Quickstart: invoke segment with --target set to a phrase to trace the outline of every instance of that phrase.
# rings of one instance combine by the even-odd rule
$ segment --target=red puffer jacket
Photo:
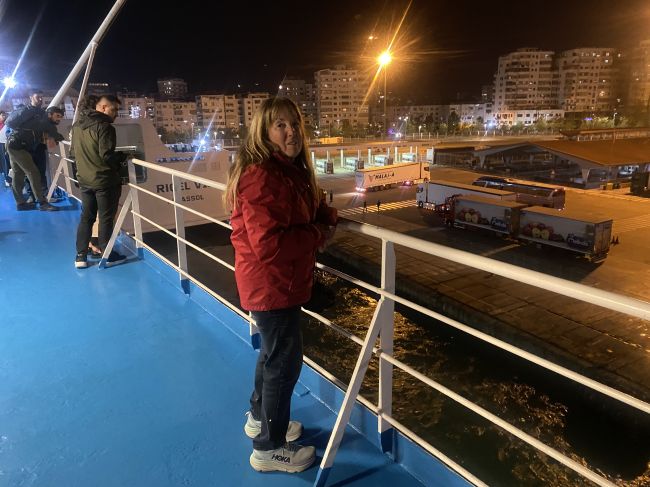
[[[248,167],[241,176],[239,182],[237,204],[231,217],[232,232],[231,241],[235,250],[235,275],[242,307],[249,311],[265,311],[286,308],[303,304],[310,300],[316,249],[324,243],[325,238],[315,223],[336,225],[336,210],[327,206],[324,201],[317,210],[311,197],[307,172],[276,152],[271,159]]]

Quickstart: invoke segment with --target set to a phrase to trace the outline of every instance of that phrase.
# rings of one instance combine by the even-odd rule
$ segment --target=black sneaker
[[[39,203],[39,209],[42,211],[58,211],[58,208],[54,206],[47,202],[43,202]]]
[[[88,253],[90,257],[95,258],[100,258],[102,257],[102,253],[98,251],[93,250],[92,247],[89,247],[88,249]]]
[[[81,269],[82,268],[87,268],[88,266],[87,257],[87,253],[85,252],[78,252],[76,256],[75,263],[75,268]]]
[[[126,260],[126,256],[118,253],[114,251],[111,251],[108,258],[107,257],[106,267],[109,267],[120,264]]]
[[[23,211],[34,210],[36,206],[34,203],[31,203],[25,202],[23,203],[19,203],[16,205],[17,211]]]

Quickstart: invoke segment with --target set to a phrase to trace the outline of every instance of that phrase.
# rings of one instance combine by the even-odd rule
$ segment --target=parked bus
[[[513,192],[517,194],[516,201],[527,204],[558,209],[563,209],[565,206],[565,199],[566,195],[563,187],[548,185],[541,183],[535,183],[496,176],[481,176],[475,180],[472,184],[477,186],[496,189]]]

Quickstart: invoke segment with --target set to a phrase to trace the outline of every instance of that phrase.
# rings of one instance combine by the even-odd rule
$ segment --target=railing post
[[[138,258],[143,260],[144,254],[144,250],[142,245],[143,239],[141,220],[139,216],[140,212],[138,190],[134,188],[130,188],[130,191],[133,213],[134,230],[136,239],[136,247]],[[133,185],[137,185],[137,178],[133,159],[128,159],[128,169],[129,183]]]
[[[68,165],[67,156],[65,150],[65,144],[62,142],[59,143],[60,158],[59,163],[55,171],[52,176],[52,181],[48,190],[47,196],[47,200],[49,201],[58,185],[58,178],[61,173],[64,175],[65,185],[68,196],[71,194],[71,189]]]
[[[113,249],[114,245],[116,241],[127,214],[132,206],[132,195],[135,190],[131,190],[128,194],[118,215],[115,223],[111,237],[106,247],[98,265],[98,269],[104,269],[107,263],[108,257]]]
[[[61,160],[63,175],[64,175],[66,192],[68,194],[68,198],[72,193],[70,163],[67,159],[68,159],[68,155],[66,152],[66,145],[61,142],[59,143],[61,154]]]
[[[374,344],[379,335],[382,323],[392,318],[392,306],[383,295],[379,300],[359,355],[349,384],[347,389],[319,469],[315,482],[313,487],[324,487],[328,477],[348,423],[372,355]]]
[[[393,365],[380,357],[379,362],[379,412],[392,417]],[[382,239],[382,260],[381,289],[394,294],[395,290],[396,259],[393,242]],[[385,312],[382,320],[380,334],[380,349],[388,355],[393,355],[394,323],[394,310],[395,304],[393,300],[384,297],[385,302],[384,306]],[[378,431],[381,448],[384,453],[392,453],[394,428],[380,416],[378,418]]]
[[[175,225],[177,237],[185,239],[185,229],[183,209],[176,205],[183,203],[182,200],[181,188],[182,180],[176,176],[172,174],[172,188],[174,205]],[[189,282],[189,278],[186,277],[188,272],[187,259],[187,249],[185,243],[178,238],[176,240],[178,261],[180,286],[184,293],[189,295],[190,291]]]

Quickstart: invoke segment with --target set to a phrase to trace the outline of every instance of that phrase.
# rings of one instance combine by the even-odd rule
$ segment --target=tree
[[[534,124],[534,127],[537,132],[543,132],[547,130],[548,126],[548,125],[545,118],[543,117],[538,117]]]
[[[352,126],[349,120],[347,119],[343,119],[340,131],[342,136],[345,137],[352,137],[355,135],[355,131]]]
[[[452,111],[449,115],[447,121],[447,125],[449,132],[455,133],[458,129],[459,128],[460,118],[458,114],[454,111]]]
[[[173,144],[183,142],[187,142],[188,135],[184,132],[175,130],[171,132],[163,127],[158,127],[157,131],[160,136],[161,141],[165,144]]]
[[[516,134],[520,134],[523,130],[525,126],[524,125],[522,122],[518,122],[511,127],[511,131]]]
[[[424,122],[427,132],[431,132],[435,131],[437,127],[434,120],[433,116],[430,114],[425,117]]]

